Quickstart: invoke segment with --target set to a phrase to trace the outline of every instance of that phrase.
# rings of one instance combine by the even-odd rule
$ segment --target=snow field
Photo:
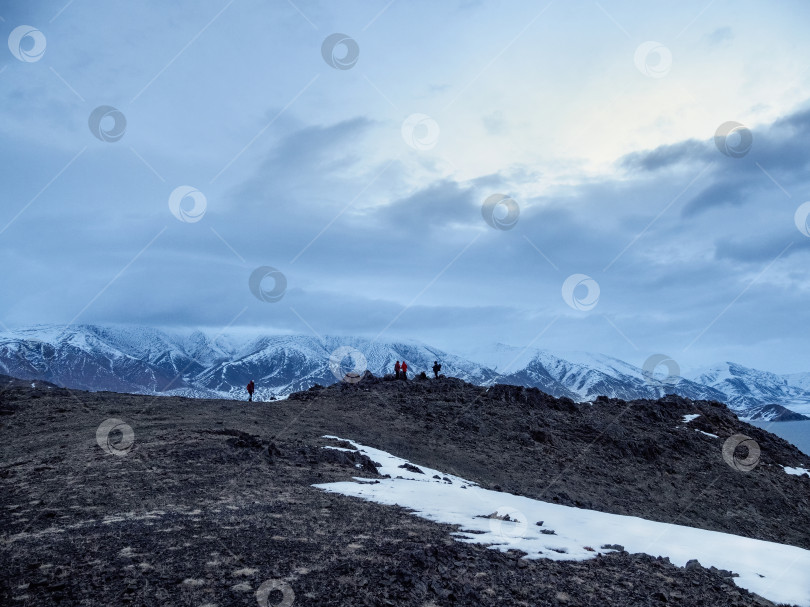
[[[396,505],[412,510],[413,514],[436,522],[457,525],[461,530],[453,534],[460,541],[478,543],[503,551],[515,549],[525,552],[528,559],[583,560],[611,550],[601,546],[620,543],[628,552],[668,557],[673,564],[684,567],[690,559],[696,559],[705,567],[713,566],[739,574],[734,583],[772,601],[810,607],[810,551],[796,547],[718,532],[553,504],[513,494],[488,490],[462,478],[417,465],[423,474],[400,467],[412,463],[380,450],[347,441],[377,464],[380,473],[392,477],[377,481],[361,478],[348,482],[315,484],[318,489],[388,505]],[[327,435],[333,440],[347,440]]]

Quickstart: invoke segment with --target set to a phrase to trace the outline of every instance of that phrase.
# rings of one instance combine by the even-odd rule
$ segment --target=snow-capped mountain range
[[[693,381],[712,387],[726,395],[726,402],[732,409],[744,409],[767,403],[776,403],[801,413],[810,413],[807,400],[810,393],[810,373],[802,373],[782,375],[745,367],[735,363],[727,362],[706,368],[690,375]]]
[[[800,413],[810,413],[810,373],[779,375],[729,363],[718,364],[685,377],[670,378],[665,382],[626,362],[600,354],[577,353],[555,354],[544,350],[516,348],[500,344],[472,353],[464,358],[418,342],[377,342],[363,337],[314,337],[302,335],[268,335],[243,337],[233,334],[211,336],[199,331],[187,335],[143,327],[126,327],[42,325],[0,333],[0,372],[20,378],[46,380],[69,388],[213,398],[245,398],[245,386],[252,378],[256,383],[256,399],[278,398],[313,385],[334,383],[350,372],[361,373],[367,369],[377,376],[392,372],[396,360],[407,360],[411,377],[423,371],[430,375],[434,359],[442,363],[442,373],[479,385],[502,383],[538,388],[552,395],[587,402],[601,395],[623,399],[656,398],[673,392],[693,399],[721,400],[745,418],[756,410],[760,419],[775,414],[773,409],[762,410],[762,405],[777,404]]]

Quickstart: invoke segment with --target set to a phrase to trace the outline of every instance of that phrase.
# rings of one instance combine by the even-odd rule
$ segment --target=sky
[[[604,353],[640,366],[652,355],[665,354],[687,370],[725,360],[780,373],[808,371],[810,263],[810,112],[810,3],[707,0],[663,3],[573,1],[488,3],[379,1],[347,2],[220,0],[119,2],[0,1],[0,28],[9,45],[0,49],[0,262],[0,329],[47,323],[135,324],[188,331],[325,334],[418,340],[458,354],[492,343]]]

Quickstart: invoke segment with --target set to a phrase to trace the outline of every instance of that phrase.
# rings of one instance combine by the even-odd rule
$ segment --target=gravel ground
[[[770,605],[765,600],[735,586],[729,572],[706,569],[697,564],[679,569],[664,559],[618,551],[583,562],[526,561],[517,550],[505,553],[451,539],[452,527],[428,522],[405,511],[319,491],[310,485],[376,474],[373,466],[356,455],[324,450],[324,433],[342,436],[494,488],[565,504],[724,531],[810,548],[807,526],[810,479],[785,475],[778,464],[810,468],[810,459],[782,440],[737,420],[724,406],[670,398],[655,402],[606,401],[582,406],[531,390],[499,385],[487,391],[453,379],[401,382],[370,378],[295,394],[288,401],[254,403],[70,391],[38,383],[7,384],[0,394],[0,524],[3,548],[0,557],[0,602],[4,605],[393,605]],[[761,446],[760,463],[746,474],[726,465],[720,451],[725,438],[743,431]],[[702,416],[685,425],[682,416],[698,412]],[[719,435],[716,440],[695,429]]]

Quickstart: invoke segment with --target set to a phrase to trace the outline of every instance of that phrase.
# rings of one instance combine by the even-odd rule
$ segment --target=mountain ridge
[[[46,380],[68,388],[208,398],[245,398],[244,386],[251,378],[257,383],[256,399],[273,400],[318,384],[332,384],[348,373],[369,370],[376,375],[390,373],[396,360],[408,360],[411,375],[422,372],[431,375],[433,360],[440,359],[443,374],[484,386],[498,383],[538,388],[551,395],[583,402],[602,396],[626,399],[657,399],[671,392],[691,399],[722,401],[744,418],[761,418],[765,405],[778,405],[796,413],[810,413],[810,373],[778,375],[726,361],[682,376],[663,378],[609,355],[581,352],[556,353],[538,348],[520,348],[497,343],[490,349],[479,348],[477,361],[414,340],[378,341],[356,336],[313,336],[289,334],[209,334],[197,329],[187,334],[148,327],[87,324],[71,326],[39,325],[0,333],[0,371],[21,378]]]

